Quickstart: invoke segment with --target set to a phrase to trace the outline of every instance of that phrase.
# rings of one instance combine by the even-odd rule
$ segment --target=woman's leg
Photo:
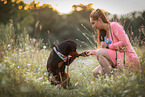
[[[103,69],[101,65],[97,66],[93,71],[93,76],[96,77],[102,73],[103,73]]]
[[[97,50],[97,54],[96,55],[98,60],[100,64],[101,65],[97,67],[93,70],[93,74],[95,77],[99,74],[103,72],[109,74],[110,74],[112,70],[112,66],[114,65],[109,56],[106,50],[107,49],[102,48]]]

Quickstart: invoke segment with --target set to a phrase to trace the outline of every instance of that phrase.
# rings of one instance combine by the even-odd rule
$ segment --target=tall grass
[[[130,72],[125,70],[121,71],[118,73],[114,73],[110,76],[105,75],[98,78],[94,78],[92,74],[92,70],[97,66],[99,65],[98,61],[97,61],[95,56],[83,57],[77,58],[69,67],[69,72],[71,79],[72,86],[71,89],[67,90],[64,89],[59,86],[52,86],[48,80],[47,79],[47,74],[46,67],[47,59],[51,50],[49,47],[49,49],[44,45],[43,45],[41,40],[38,41],[34,39],[30,39],[25,30],[22,36],[21,34],[18,38],[17,43],[13,44],[13,43],[14,42],[9,40],[13,40],[13,36],[12,36],[9,33],[14,33],[12,29],[8,31],[8,28],[11,28],[11,24],[6,26],[0,27],[5,29],[2,31],[8,33],[5,37],[8,37],[8,38],[4,38],[3,43],[3,52],[4,50],[5,54],[3,57],[3,59],[0,64],[0,97],[55,97],[53,96],[60,97],[90,97],[88,96],[97,97],[132,97],[132,96],[139,97],[144,97],[145,95],[144,90],[145,92],[145,53],[144,48],[135,48],[139,57],[141,64],[141,71],[139,72]],[[7,35],[10,35],[9,38],[8,36]],[[5,33],[1,34],[2,35]]]

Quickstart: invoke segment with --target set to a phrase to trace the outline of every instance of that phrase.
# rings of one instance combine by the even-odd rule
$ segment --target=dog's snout
[[[78,53],[76,52],[71,52],[70,55],[73,56],[78,56]]]

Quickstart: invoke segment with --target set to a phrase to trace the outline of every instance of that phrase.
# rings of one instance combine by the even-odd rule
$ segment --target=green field
[[[2,26],[1,29],[3,28],[5,32],[4,37],[1,44],[3,44],[3,48],[0,49],[4,52],[5,52],[3,58],[0,63],[0,97],[92,97],[133,97],[145,97],[145,62],[145,52],[144,48],[134,47],[139,57],[139,58],[141,65],[141,71],[139,72],[130,72],[126,70],[123,70],[119,72],[113,72],[111,76],[106,76],[108,75],[101,76],[98,78],[94,78],[92,72],[92,71],[95,67],[99,65],[97,60],[95,56],[84,57],[80,57],[75,60],[69,67],[69,72],[71,79],[72,87],[68,90],[64,89],[59,86],[52,86],[48,80],[47,79],[47,74],[46,67],[47,59],[49,55],[51,49],[46,47],[45,44],[43,47],[40,40],[36,41],[34,39],[30,39],[28,35],[24,33],[25,34],[19,37],[18,36],[19,44],[15,45],[14,46],[12,34],[8,34],[8,32],[14,33],[9,25],[5,30]],[[83,50],[78,50],[79,53]],[[40,46],[42,46],[42,47],[40,50]],[[23,36],[25,35],[26,37]]]
[[[9,52],[7,56],[4,57],[4,61],[0,64],[0,76],[1,86],[0,93],[1,97],[33,97],[46,97],[57,96],[72,97],[76,96],[79,97],[86,96],[84,97],[93,96],[103,96],[101,97],[107,96],[111,97],[110,96],[114,97],[115,95],[118,96],[137,96],[141,97],[145,96],[144,89],[145,91],[145,68],[144,63],[145,65],[145,59],[142,55],[144,54],[140,53],[139,52],[141,62],[142,70],[141,72],[132,72],[122,71],[118,74],[113,73],[111,76],[103,76],[98,78],[94,78],[92,72],[92,71],[95,67],[99,65],[97,61],[95,56],[83,57],[77,58],[69,67],[69,72],[71,79],[72,86],[71,89],[67,90],[62,89],[60,86],[52,86],[48,80],[47,79],[46,63],[49,55],[49,50],[44,49],[40,50],[32,47],[30,46],[26,46],[26,50],[24,51],[21,49],[18,50],[13,52]]]

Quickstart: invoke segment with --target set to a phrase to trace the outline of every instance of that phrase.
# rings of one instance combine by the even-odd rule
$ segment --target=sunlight
[[[63,5],[59,4],[51,4],[53,7],[54,8],[59,12],[65,14],[70,13],[72,11],[72,7],[70,5],[66,5],[64,6],[66,7],[61,7],[65,5],[63,3]]]
[[[65,13],[64,14],[68,13],[72,11],[72,7],[73,5],[77,5],[81,4],[88,5],[90,3],[94,4],[93,5],[92,7],[95,9],[100,8],[105,10],[113,14],[125,14],[132,11],[137,11],[141,10],[141,11],[145,9],[144,2],[143,4],[144,0],[118,0],[120,1],[112,0],[103,0],[97,1],[99,0],[95,1],[97,0],[68,0],[70,1],[62,0],[48,0],[50,1],[44,0],[35,0],[35,2],[36,3],[40,2],[39,5],[48,4],[52,5],[53,7],[61,13]],[[30,4],[30,2],[34,1],[34,0],[23,0],[25,3]],[[137,4],[138,6],[135,5]]]
[[[59,1],[55,2],[54,0],[47,1],[43,0],[40,1],[41,0],[35,0],[35,3],[38,3],[39,2],[39,5],[43,5],[44,3],[47,4],[51,4],[49,5],[53,6],[53,8],[57,10],[57,11],[61,13],[66,14],[72,11],[72,7],[74,4],[74,2],[72,1],[65,1],[61,2],[63,1]],[[26,0],[22,0],[26,3],[29,4],[34,0],[28,0],[30,1]],[[79,4],[79,3],[78,2],[78,4]]]

